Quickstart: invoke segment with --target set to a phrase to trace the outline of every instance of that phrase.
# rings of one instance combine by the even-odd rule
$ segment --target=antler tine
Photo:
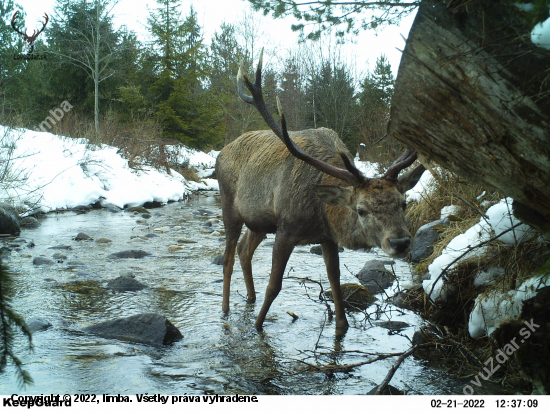
[[[417,153],[416,150],[410,149],[406,149],[398,159],[390,166],[382,177],[384,179],[392,180],[396,180],[401,170],[406,168],[413,164],[417,157]]]

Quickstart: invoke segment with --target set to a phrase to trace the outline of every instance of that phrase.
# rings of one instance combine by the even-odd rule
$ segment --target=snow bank
[[[486,251],[486,247],[480,247],[467,252],[472,247],[491,238],[491,227],[484,219],[480,219],[479,223],[473,226],[464,233],[459,235],[452,240],[443,251],[441,255],[434,260],[428,267],[430,278],[423,281],[423,288],[433,301],[442,301],[446,300],[447,296],[455,291],[454,285],[445,285],[444,276],[440,276],[443,270],[449,266],[449,269],[453,269],[459,262],[451,263],[464,254],[462,259],[466,259],[478,256],[482,256]]]
[[[486,245],[469,250],[473,247],[488,240],[495,235],[500,235],[519,222],[511,213],[512,198],[503,199],[497,204],[489,208],[486,213],[488,219],[481,218],[479,222],[464,233],[457,236],[449,243],[440,256],[436,258],[428,268],[430,279],[423,280],[423,288],[433,301],[445,301],[448,295],[454,292],[454,287],[446,284],[441,273],[446,268],[453,269],[460,261],[450,264],[464,254],[463,259],[482,256],[486,251]],[[529,226],[522,224],[513,230],[502,235],[499,239],[507,245],[514,245],[528,239],[531,233]]]
[[[20,206],[33,207],[37,210],[46,212],[57,209],[63,209],[92,204],[99,200],[103,204],[112,204],[119,207],[140,205],[146,202],[156,201],[162,203],[183,199],[194,187],[178,173],[172,170],[168,173],[158,171],[150,167],[143,167],[140,171],[129,168],[128,161],[119,156],[117,148],[105,145],[94,149],[89,147],[84,139],[74,139],[61,137],[45,132],[38,132],[22,129],[9,130],[0,125],[1,148],[0,158],[7,159],[11,147],[11,171],[20,177],[20,183],[9,185],[0,195],[0,201],[10,199]],[[214,165],[216,159],[204,153],[183,148],[180,156],[187,156],[195,165]],[[216,188],[216,183],[207,182],[198,189],[206,190]]]
[[[522,305],[523,301],[531,298],[537,294],[538,290],[546,286],[550,285],[550,275],[544,275],[531,278],[524,282],[516,289],[504,293],[500,291],[495,291],[485,296],[479,295],[476,299],[474,307],[469,318],[468,330],[472,338],[478,338],[490,334],[502,324],[517,317],[521,312]]]
[[[547,20],[536,25],[533,29],[531,33],[531,41],[538,46],[546,49],[550,51],[550,17]]]

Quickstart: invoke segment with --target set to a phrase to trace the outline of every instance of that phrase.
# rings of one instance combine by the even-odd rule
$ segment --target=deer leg
[[[336,330],[337,334],[345,334],[349,326],[346,318],[342,293],[340,282],[340,274],[338,250],[338,245],[334,242],[330,241],[321,244],[324,259],[327,270],[327,274],[331,287],[335,309],[336,325]]]
[[[224,253],[223,268],[223,292],[222,309],[224,313],[229,313],[229,307],[230,287],[235,258],[235,252],[242,227],[242,223],[232,224],[225,223],[226,231],[226,245]]]
[[[266,236],[266,234],[254,232],[248,229],[238,245],[237,251],[242,269],[247,291],[248,303],[254,303],[256,299],[256,295],[254,285],[251,260],[256,249]]]
[[[272,257],[272,267],[270,277],[265,295],[264,302],[257,318],[255,325],[256,329],[261,329],[266,316],[272,303],[276,298],[282,287],[282,281],[287,262],[294,248],[295,244],[286,237],[279,234],[276,235]]]

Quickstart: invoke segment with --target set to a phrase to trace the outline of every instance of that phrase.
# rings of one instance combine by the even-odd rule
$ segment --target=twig
[[[388,373],[385,378],[379,386],[374,395],[380,395],[383,390],[387,387],[393,376],[399,367],[402,362],[409,356],[415,352],[418,348],[426,347],[435,346],[435,343],[425,343],[427,344],[422,344],[411,347],[410,349],[402,353],[397,360]]]

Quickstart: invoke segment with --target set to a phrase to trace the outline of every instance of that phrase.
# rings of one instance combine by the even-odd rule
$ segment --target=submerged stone
[[[145,251],[141,250],[127,250],[125,251],[117,252],[107,256],[107,258],[112,259],[132,258],[135,259],[144,258],[142,257],[150,256],[151,254]]]
[[[171,344],[182,339],[183,335],[166,317],[156,314],[146,313],[104,322],[84,328],[84,331],[107,338],[112,338],[151,345],[158,346]]]

